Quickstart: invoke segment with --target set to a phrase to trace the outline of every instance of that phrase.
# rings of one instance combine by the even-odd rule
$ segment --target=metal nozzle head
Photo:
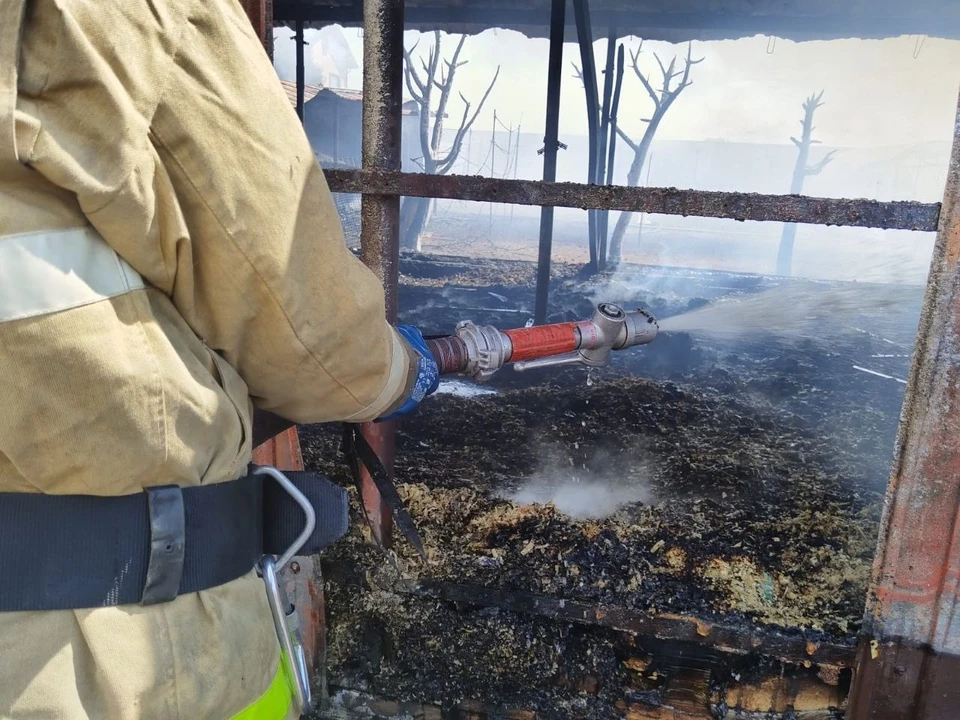
[[[641,309],[626,314],[625,323],[625,332],[622,343],[616,345],[614,349],[621,349],[627,347],[649,343],[656,338],[659,328],[656,318],[648,311]]]
[[[603,316],[611,320],[618,321],[622,320],[626,314],[622,308],[614,304],[605,302],[599,304],[597,309]]]

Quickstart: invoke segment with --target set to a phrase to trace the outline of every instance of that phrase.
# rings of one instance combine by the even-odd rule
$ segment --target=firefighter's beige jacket
[[[299,422],[373,419],[400,401],[411,372],[412,354],[383,319],[383,290],[376,278],[349,253],[323,175],[275,73],[237,0],[0,0],[0,491],[113,495],[139,492],[145,485],[214,483],[239,477],[250,459],[252,403]],[[257,700],[275,677],[279,652],[262,585],[253,573],[233,583],[159,605],[42,613],[0,613],[0,719],[227,719]]]

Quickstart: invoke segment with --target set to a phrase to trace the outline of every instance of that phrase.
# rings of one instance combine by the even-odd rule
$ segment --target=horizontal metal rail
[[[738,220],[765,221],[936,232],[941,204],[902,201],[884,202],[865,199],[842,199],[653,187],[606,186],[569,183],[487,178],[478,176],[438,175],[384,171],[330,169],[324,172],[333,192],[420,197],[541,206],[617,210],[669,215],[709,217]]]

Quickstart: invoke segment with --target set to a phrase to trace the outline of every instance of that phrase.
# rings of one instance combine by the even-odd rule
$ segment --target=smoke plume
[[[628,505],[635,503],[653,504],[656,498],[649,484],[651,473],[646,459],[628,459],[619,454],[615,465],[610,455],[602,451],[594,453],[584,462],[577,464],[565,448],[546,446],[541,449],[540,469],[514,490],[502,492],[501,497],[521,505],[552,505],[560,512],[576,520],[606,518]]]

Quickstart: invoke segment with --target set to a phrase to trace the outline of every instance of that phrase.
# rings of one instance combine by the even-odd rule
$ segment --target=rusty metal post
[[[325,172],[331,191],[338,192],[465,200],[476,202],[614,210],[641,213],[723,218],[736,220],[787,222],[936,232],[941,203],[831,198],[697,190],[643,186],[637,187],[489,178],[484,176],[440,175],[418,173],[332,169]]]
[[[304,52],[304,24],[302,20],[296,20],[295,25],[296,71],[296,111],[299,118],[303,123],[304,115],[304,95],[305,75]]]
[[[547,109],[544,143],[544,160],[543,181],[554,182],[556,178],[557,155],[559,148],[559,118],[563,41],[564,37],[566,0],[552,0],[548,72]],[[541,210],[541,215],[534,318],[536,324],[542,324],[546,322],[548,306],[552,247],[554,207],[544,206]]]
[[[847,717],[851,720],[945,720],[960,717],[960,264],[960,105],[937,236],[901,418],[894,460],[874,564],[874,573]]]
[[[299,557],[281,572],[281,579],[288,595],[297,607],[311,685],[316,697],[324,698],[326,693],[325,632],[323,583],[318,561],[311,557]],[[272,465],[281,470],[296,471],[303,470],[303,460],[296,426],[291,426],[253,448],[252,462],[259,465]],[[268,55],[272,59],[273,0],[243,0],[243,7]],[[273,416],[266,426],[276,429],[287,423]]]
[[[263,0],[241,0],[241,3],[251,23],[258,38],[267,50],[266,42],[268,34],[272,35],[272,16],[268,22],[267,3]]]
[[[401,170],[402,75],[404,0],[364,0],[362,139],[362,167],[366,170]],[[396,323],[399,255],[399,222],[400,200],[398,196],[363,194],[361,209],[361,259],[378,276],[385,290],[385,311],[390,323]],[[376,540],[385,545],[389,545],[392,533],[391,515],[368,472],[361,475],[361,488],[364,506]],[[363,425],[362,432],[381,459],[388,473],[392,476],[395,429],[394,422]]]
[[[282,470],[303,470],[303,462],[296,427],[290,427],[255,447],[253,451],[253,462],[262,465],[272,465]],[[253,27],[255,33],[263,45],[268,55],[272,55],[272,29],[273,17],[272,13],[273,3],[269,0],[243,0],[242,5]]]

